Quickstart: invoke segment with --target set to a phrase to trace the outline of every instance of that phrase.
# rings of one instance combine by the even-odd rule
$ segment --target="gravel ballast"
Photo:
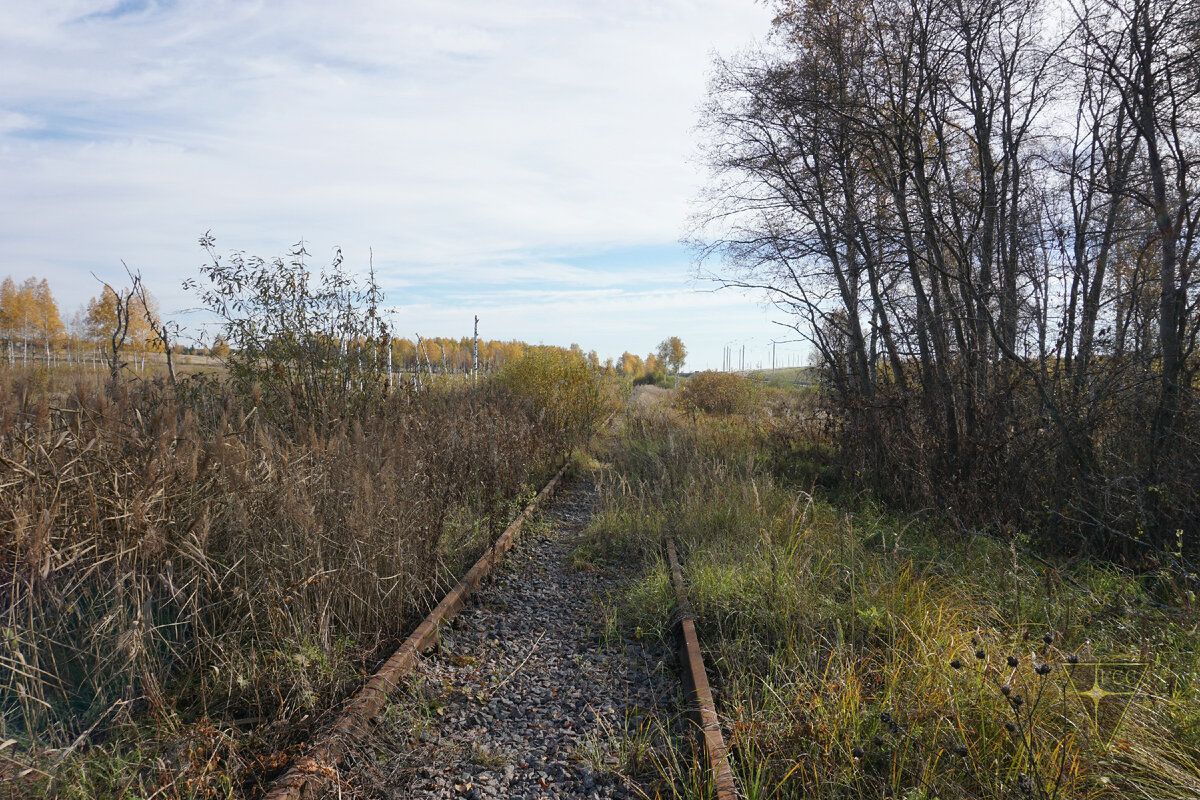
[[[669,720],[674,713],[677,682],[671,653],[656,642],[603,634],[599,600],[620,589],[625,578],[619,571],[573,566],[571,555],[596,502],[596,489],[587,483],[568,487],[542,515],[543,524],[528,525],[519,542],[441,638],[440,646],[425,658],[390,712],[380,733],[395,742],[408,742],[409,751],[398,755],[405,768],[393,772],[385,795],[416,798],[620,798],[637,796],[622,753],[627,734],[648,729],[647,720]]]

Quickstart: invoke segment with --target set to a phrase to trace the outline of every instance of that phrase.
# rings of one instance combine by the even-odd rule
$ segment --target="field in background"
[[[766,369],[751,370],[744,373],[748,378],[758,381],[780,386],[799,387],[814,387],[818,381],[818,370],[813,367],[781,367],[774,370]]]

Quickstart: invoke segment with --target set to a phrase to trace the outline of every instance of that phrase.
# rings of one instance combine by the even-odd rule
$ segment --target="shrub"
[[[755,798],[995,798],[1200,798],[1195,606],[1183,594],[1179,607],[1144,602],[1155,579],[1107,566],[1028,556],[986,536],[957,536],[944,520],[896,517],[858,496],[849,507],[798,491],[774,477],[764,427],[734,418],[707,418],[685,425],[676,416],[632,409],[622,438],[608,440],[600,457],[616,473],[602,482],[598,510],[581,546],[581,556],[642,564],[645,574],[610,597],[615,632],[627,635],[640,629],[666,640],[674,604],[660,539],[673,535],[739,788]],[[1094,733],[1093,718],[1076,692],[1092,685],[1088,670],[1072,677],[1071,661],[1154,661],[1112,739]],[[690,778],[690,760],[669,753],[658,760],[665,795]],[[834,452],[829,439],[809,442],[809,450]],[[1118,707],[1105,701],[1095,712],[1106,715]]]
[[[687,411],[701,411],[712,414],[727,414],[744,413],[749,409],[754,393],[754,383],[741,375],[710,370],[694,374],[681,389],[678,403]]]
[[[666,382],[666,376],[664,371],[652,371],[646,372],[634,378],[633,383],[634,386],[648,385],[658,386],[664,388],[670,388]]]
[[[604,384],[602,375],[587,363],[582,355],[559,348],[542,346],[533,348],[505,366],[498,376],[498,382],[516,394],[532,401],[549,429],[557,438],[561,448],[565,450],[590,434],[611,408],[612,399]]]
[[[222,330],[211,351],[222,359],[237,393],[261,399],[259,413],[290,422],[293,427],[333,423],[368,411],[385,396],[387,388],[386,356],[391,334],[379,311],[384,298],[372,272],[364,285],[344,266],[340,250],[331,265],[314,277],[303,242],[296,245],[286,258],[267,260],[235,251],[226,260],[217,254],[213,237],[207,233],[200,241],[210,260],[201,269],[201,279],[185,281],[185,286],[195,292],[206,308],[221,320]]]

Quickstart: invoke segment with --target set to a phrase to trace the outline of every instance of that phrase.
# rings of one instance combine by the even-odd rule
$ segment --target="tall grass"
[[[1130,574],[1103,563],[1049,563],[1026,555],[1020,546],[952,529],[937,518],[896,517],[866,501],[835,505],[785,476],[812,476],[821,465],[793,463],[821,447],[805,447],[740,418],[699,418],[696,423],[646,411],[625,420],[625,433],[604,457],[613,467],[604,484],[604,501],[585,545],[595,558],[642,559],[646,577],[614,602],[625,625],[665,636],[671,594],[657,548],[668,533],[679,541],[691,602],[742,788],[750,798],[1200,797],[1200,667],[1195,650],[1196,608],[1186,594],[1168,598],[1154,576]],[[1097,735],[1067,676],[1074,660],[1150,661],[1149,671],[1113,740]],[[689,777],[667,768],[669,791],[687,796]]]
[[[464,564],[505,524],[523,489],[544,477],[576,431],[544,424],[545,411],[516,385],[489,383],[391,395],[369,414],[303,429],[274,424],[252,397],[237,397],[214,380],[186,380],[176,389],[148,382],[111,386],[76,381],[68,391],[43,374],[2,372],[0,384],[0,742],[0,777],[18,792],[69,796],[235,796],[249,792],[368,670]]]

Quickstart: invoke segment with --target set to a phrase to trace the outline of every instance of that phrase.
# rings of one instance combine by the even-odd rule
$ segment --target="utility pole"
[[[773,379],[775,372],[776,342],[772,342],[772,349],[771,370],[771,374]]]

